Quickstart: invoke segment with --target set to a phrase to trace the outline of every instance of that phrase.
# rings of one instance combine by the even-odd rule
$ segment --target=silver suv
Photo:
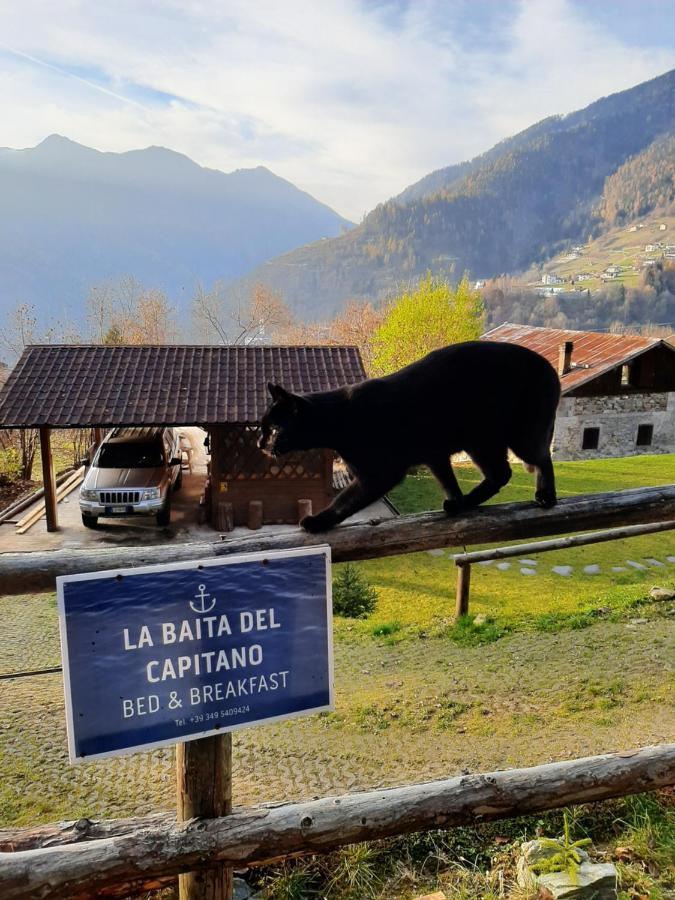
[[[171,513],[171,489],[178,490],[182,483],[181,456],[178,432],[172,428],[116,428],[102,441],[89,466],[80,489],[79,500],[83,525],[95,529],[99,517],[155,516],[158,526],[169,525]]]

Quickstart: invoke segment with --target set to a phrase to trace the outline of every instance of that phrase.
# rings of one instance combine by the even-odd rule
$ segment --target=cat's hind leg
[[[478,506],[499,492],[510,480],[512,471],[508,461],[508,452],[506,447],[475,450],[467,450],[470,457],[483,474],[483,480],[464,497],[464,507],[469,508]]]
[[[544,508],[553,507],[557,502],[554,470],[550,450],[550,435],[541,444],[543,445],[536,447],[524,446],[512,447],[513,451],[529,468],[533,467],[536,473],[536,486],[535,499],[538,505]]]
[[[449,456],[444,456],[427,462],[428,467],[446,493],[447,497],[443,504],[444,511],[449,515],[457,514],[462,508],[464,498],[453,469],[451,463]]]
[[[536,488],[535,499],[539,506],[543,508],[550,508],[557,504],[557,498],[555,484],[555,479],[552,460],[550,451],[548,451],[536,465]]]

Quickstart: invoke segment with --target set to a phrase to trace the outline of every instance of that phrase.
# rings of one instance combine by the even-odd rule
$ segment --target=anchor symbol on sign
[[[198,587],[199,593],[195,594],[195,600],[190,601],[189,605],[193,611],[202,614],[210,612],[214,607],[217,602],[214,596],[210,601],[206,598],[213,596],[205,591],[205,585],[201,583]]]

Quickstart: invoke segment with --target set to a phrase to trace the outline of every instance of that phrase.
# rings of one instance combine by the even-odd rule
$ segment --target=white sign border
[[[222,557],[137,567],[131,567],[61,576],[56,577],[58,611],[69,760],[72,765],[77,765],[97,759],[110,758],[167,747],[214,735],[234,732],[245,728],[298,718],[334,710],[334,655],[332,609],[331,548],[327,543],[309,547],[293,548],[285,550],[258,551],[230,555]],[[120,575],[185,570],[273,559],[288,558],[307,555],[324,555],[326,569],[327,637],[329,689],[329,703],[322,706],[219,728],[212,728],[201,732],[84,756],[77,756],[75,752],[73,715],[64,592],[64,585],[75,581],[113,579]]]

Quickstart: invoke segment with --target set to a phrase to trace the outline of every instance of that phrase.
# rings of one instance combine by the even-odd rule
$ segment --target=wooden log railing
[[[343,525],[324,534],[308,535],[298,529],[280,533],[257,532],[246,536],[215,541],[165,545],[4,553],[0,554],[0,593],[11,594],[53,590],[56,576],[153,564],[215,558],[235,553],[284,549],[329,543],[335,562],[388,556],[439,548],[520,540],[608,527],[669,521],[675,519],[675,484],[564,498],[553,509],[543,510],[531,503],[511,503],[482,507],[455,518],[447,518],[440,511]]]
[[[137,882],[220,865],[237,867],[298,852],[322,852],[349,843],[378,839],[402,833],[483,822],[646,791],[675,783],[675,744],[512,770],[462,776],[424,784],[351,794],[300,803],[235,810],[230,816],[208,820],[198,819],[178,825],[173,818],[153,817],[101,825],[76,843],[61,843],[58,834],[49,839],[42,832],[39,849],[0,853],[0,896],[5,900],[25,900],[30,897],[49,898],[106,896],[116,884]],[[27,846],[26,838],[17,832],[3,838],[0,831],[0,847]]]
[[[458,568],[456,595],[455,618],[468,614],[471,568],[472,564],[516,557],[528,557],[533,554],[577,547],[647,535],[675,529],[675,519],[659,522],[625,526],[546,540],[455,554],[453,560]]]

